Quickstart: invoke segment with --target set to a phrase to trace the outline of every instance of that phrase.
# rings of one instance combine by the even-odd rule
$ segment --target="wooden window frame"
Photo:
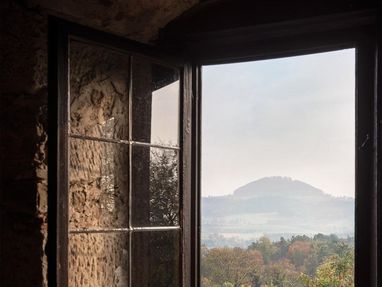
[[[48,44],[49,57],[48,70],[49,97],[48,110],[49,122],[48,133],[49,137],[48,182],[49,191],[48,204],[48,286],[65,286],[66,279],[62,277],[60,261],[67,252],[65,240],[62,236],[64,227],[63,222],[67,221],[63,212],[67,207],[60,191],[67,187],[59,180],[67,174],[64,169],[67,152],[64,142],[67,116],[61,107],[66,104],[68,76],[65,72],[68,65],[67,46],[69,34],[122,49],[137,54],[165,59],[183,67],[183,95],[181,124],[184,132],[182,153],[183,163],[182,168],[184,193],[182,218],[183,222],[182,246],[183,264],[183,286],[199,287],[200,277],[200,234],[201,220],[200,216],[201,128],[202,113],[201,98],[201,65],[229,63],[258,60],[330,51],[345,48],[356,48],[356,176],[355,287],[376,287],[382,284],[381,212],[382,208],[382,164],[382,37],[377,28],[382,27],[381,10],[355,12],[336,15],[223,31],[192,35],[192,39],[178,40],[175,44],[176,52],[169,46],[164,50],[125,39],[56,18],[50,16]],[[179,63],[179,50],[183,56]],[[172,50],[175,57],[168,57]]]
[[[194,213],[193,217],[195,222],[193,243],[194,265],[192,286],[200,286],[200,234],[201,222],[199,205],[201,201],[200,183],[201,109],[201,65],[221,64],[270,59],[332,51],[348,48],[355,48],[356,76],[355,96],[356,100],[355,109],[356,124],[355,161],[356,182],[355,189],[356,198],[355,209],[355,287],[375,287],[382,286],[382,243],[381,228],[382,192],[381,188],[382,180],[382,72],[382,36],[379,30],[382,26],[381,11],[373,10],[368,10],[306,19],[212,32],[189,34],[181,36],[183,48],[187,57],[193,59],[196,81],[194,90],[197,94],[196,102],[193,106],[195,119],[194,152],[197,156],[194,160],[195,170],[193,177],[195,183],[192,188],[196,194]]]
[[[179,100],[180,104],[179,119],[179,148],[177,148],[179,155],[180,221],[180,276],[183,286],[189,286],[190,278],[189,265],[190,259],[190,247],[184,248],[189,245],[189,237],[190,218],[188,214],[190,201],[190,193],[191,163],[190,156],[191,136],[188,125],[191,120],[191,79],[190,65],[178,56],[174,56],[158,48],[126,39],[107,33],[89,28],[54,17],[50,17],[48,25],[49,29],[48,40],[48,117],[49,121],[48,132],[49,139],[48,148],[50,155],[48,161],[48,186],[49,190],[48,199],[48,241],[47,245],[48,263],[48,286],[68,287],[68,236],[69,232],[68,219],[68,165],[69,113],[69,41],[78,39],[83,42],[123,52],[133,56],[138,55],[151,60],[155,63],[169,65],[178,69],[180,73],[180,88]],[[156,144],[143,144],[147,146],[156,147]],[[148,228],[144,229],[163,230],[160,228]]]

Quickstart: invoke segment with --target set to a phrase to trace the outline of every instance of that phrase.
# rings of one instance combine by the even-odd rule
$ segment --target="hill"
[[[227,238],[234,237],[233,243],[242,240],[256,239],[264,234],[275,240],[282,236],[287,238],[293,235],[313,235],[318,233],[329,234],[335,234],[341,237],[353,236],[354,230],[354,199],[346,197],[336,197],[326,194],[322,191],[304,182],[284,177],[267,177],[249,183],[235,190],[232,195],[202,198],[202,240],[208,243],[211,238],[223,237]],[[239,245],[235,243],[231,245]]]

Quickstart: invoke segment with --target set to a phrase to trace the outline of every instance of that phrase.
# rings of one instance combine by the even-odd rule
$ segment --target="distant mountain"
[[[281,236],[288,237],[299,234],[312,235],[319,233],[328,234],[336,234],[341,237],[353,236],[354,228],[354,199],[346,197],[336,197],[326,194],[322,191],[304,182],[284,177],[267,177],[249,183],[239,188],[231,195],[202,198],[202,239],[221,237],[234,237],[245,240],[254,239],[266,235],[276,240]]]
[[[267,177],[252,182],[245,185],[241,187],[234,191],[234,195],[237,197],[248,198],[268,196],[272,196],[293,197],[293,198],[300,197],[314,196],[319,197],[325,195],[322,191],[308,184],[298,180],[294,180],[290,178],[286,177]]]

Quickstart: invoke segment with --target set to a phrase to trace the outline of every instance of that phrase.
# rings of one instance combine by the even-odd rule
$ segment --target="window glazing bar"
[[[132,230],[128,228],[87,228],[85,229],[79,229],[69,230],[69,234],[89,233],[107,233],[124,232],[128,232]]]
[[[122,228],[95,228],[77,229],[69,230],[69,234],[90,233],[108,233],[123,232],[136,231],[134,232],[153,231],[163,231],[174,230],[178,230],[182,227],[178,226],[157,226],[153,227],[149,226],[151,227],[142,227]]]
[[[162,226],[158,227],[159,226],[155,227],[134,227],[130,230],[137,232],[152,231],[164,231],[175,230],[179,230],[182,228],[179,226]]]
[[[112,139],[108,138],[104,138],[89,136],[73,134],[69,134],[69,135],[71,138],[75,138],[79,139],[88,140],[97,141],[110,143],[123,144],[128,145],[129,143],[129,141],[125,140]]]
[[[134,141],[123,140],[107,138],[103,138],[90,136],[74,134],[69,134],[70,137],[85,140],[89,140],[103,142],[119,144],[123,144],[127,145],[130,144],[140,146],[145,146],[149,147],[165,149],[176,150],[180,150],[180,148],[178,147],[162,145],[146,143],[142,142]]]
[[[180,148],[178,147],[162,145],[146,143],[135,141],[131,141],[131,143],[132,145],[143,146],[151,147],[156,148],[167,149],[176,150],[180,150]]]

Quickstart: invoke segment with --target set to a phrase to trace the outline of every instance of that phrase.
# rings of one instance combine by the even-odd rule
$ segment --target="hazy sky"
[[[179,120],[179,81],[176,81],[171,84],[163,87],[160,89],[153,92],[152,98],[152,102],[151,133],[151,142],[153,143],[165,145],[174,146],[178,145],[178,136],[179,126],[178,128]]]
[[[235,64],[207,66],[203,67],[202,162],[202,195],[219,195],[232,193],[235,189],[257,179],[268,176],[286,176],[303,181],[333,195],[354,197],[354,152],[355,130],[355,59],[354,48],[339,51],[302,56]]]

